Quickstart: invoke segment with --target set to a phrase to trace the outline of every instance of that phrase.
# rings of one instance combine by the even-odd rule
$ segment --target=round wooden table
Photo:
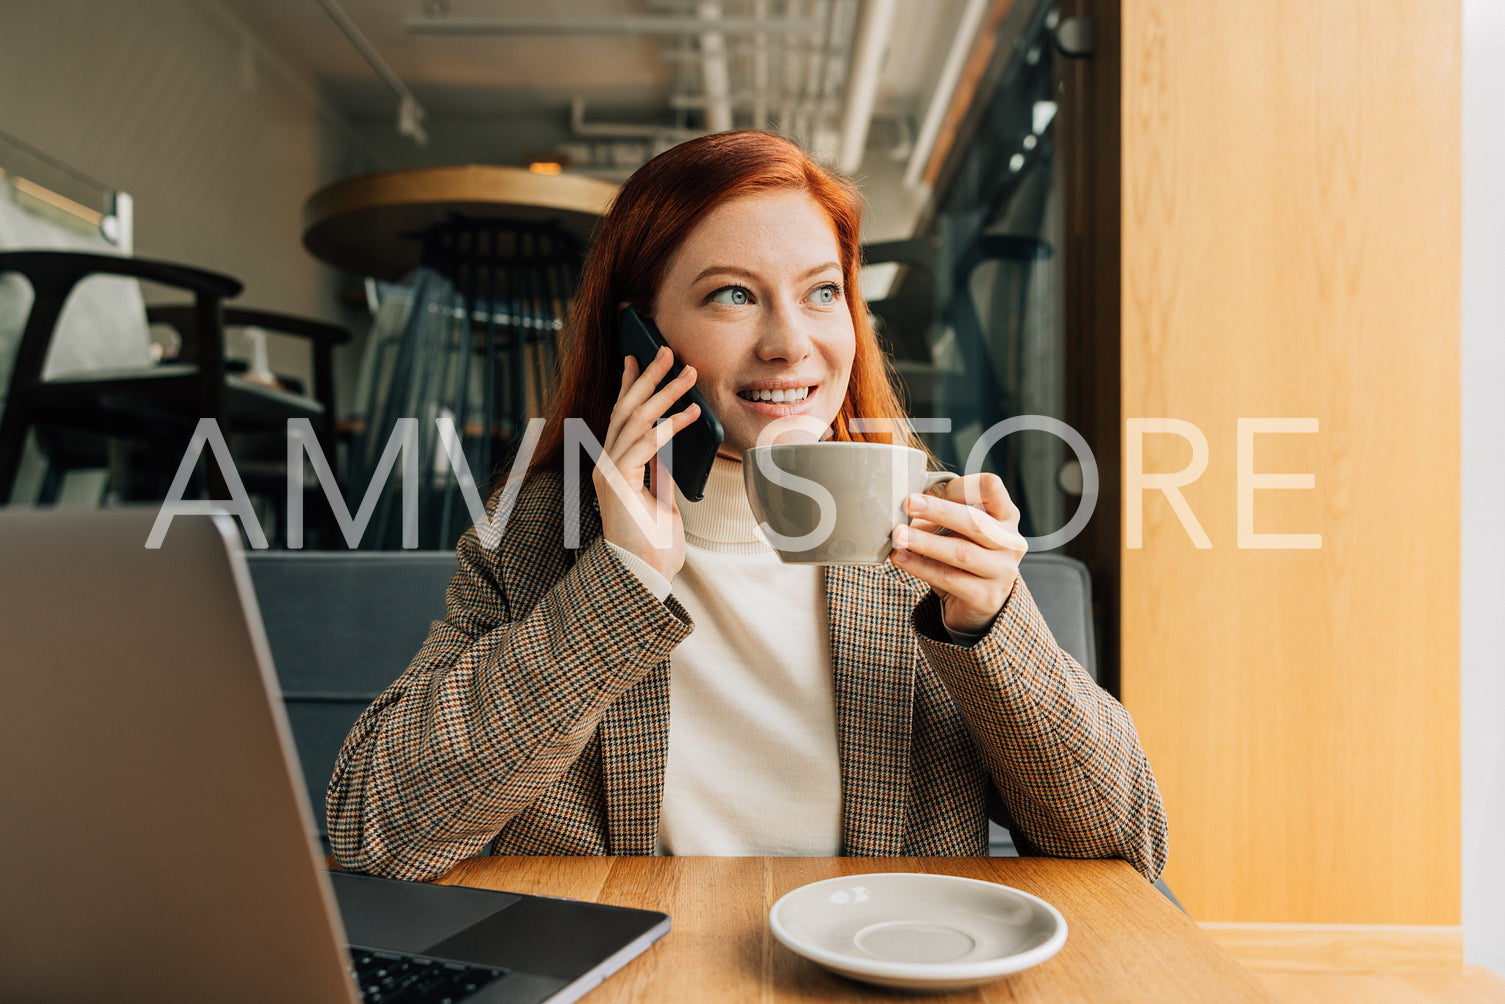
[[[395,282],[421,261],[424,232],[457,218],[509,220],[524,223],[556,223],[586,244],[597,220],[616,193],[617,186],[598,179],[569,174],[545,175],[514,167],[473,165],[453,167],[419,168],[381,172],[340,181],[319,190],[306,201],[303,212],[303,245],[317,258],[340,269]]]

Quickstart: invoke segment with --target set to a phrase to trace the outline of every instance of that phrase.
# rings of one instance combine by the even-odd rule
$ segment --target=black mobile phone
[[[693,403],[699,404],[699,416],[673,437],[671,455],[665,461],[681,493],[691,501],[700,501],[715,457],[724,437],[722,424],[698,389],[693,387],[669,408],[665,415],[678,413]],[[622,355],[632,355],[639,363],[640,371],[645,370],[665,343],[655,324],[633,307],[629,306],[622,311],[619,344]],[[658,386],[659,390],[679,375],[683,368],[682,362],[676,357],[668,373]]]

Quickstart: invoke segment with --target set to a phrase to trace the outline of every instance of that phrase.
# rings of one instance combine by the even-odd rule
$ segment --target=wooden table
[[[303,209],[304,245],[316,258],[343,270],[395,281],[420,262],[423,231],[459,216],[476,219],[498,218],[519,221],[555,221],[584,242],[617,191],[615,184],[580,175],[542,175],[518,168],[484,165],[389,170],[340,181],[320,189],[307,200]]]
[[[672,932],[586,997],[591,1004],[614,1002],[736,1002],[922,1000],[927,1003],[1021,1001],[1273,1002],[1261,985],[1124,862],[1013,858],[867,859],[841,858],[498,857],[473,858],[459,865],[440,882],[581,899],[664,911],[672,917]],[[1068,942],[1056,956],[1041,965],[972,990],[919,998],[838,978],[787,950],[773,938],[767,923],[768,910],[781,895],[805,883],[827,878],[887,871],[927,872],[995,881],[1038,895],[1058,908],[1068,921]]]

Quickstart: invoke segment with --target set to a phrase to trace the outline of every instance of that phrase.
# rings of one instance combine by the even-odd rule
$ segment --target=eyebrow
[[[712,265],[704,269],[693,278],[692,284],[714,275],[734,276],[749,279],[757,279],[758,275],[748,270],[734,266],[718,265]],[[814,266],[796,278],[805,279],[830,270],[840,271],[840,264],[834,260]]]

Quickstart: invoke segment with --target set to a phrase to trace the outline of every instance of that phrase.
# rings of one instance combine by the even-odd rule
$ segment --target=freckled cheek
[[[851,337],[828,346],[826,356],[830,367],[842,381],[848,379],[853,367],[855,356],[855,340]]]

